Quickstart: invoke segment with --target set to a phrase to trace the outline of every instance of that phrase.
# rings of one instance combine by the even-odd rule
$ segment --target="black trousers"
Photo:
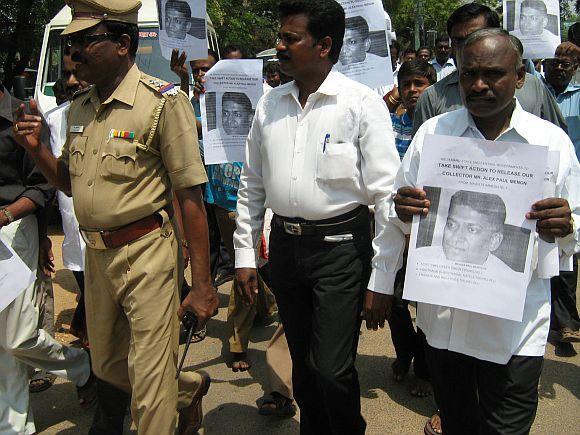
[[[348,232],[354,234],[353,241],[325,242],[320,236],[293,236],[287,234],[275,224],[271,232],[269,262],[272,286],[284,326],[293,364],[293,390],[295,399],[301,411],[300,433],[304,435],[318,435],[335,434],[356,435],[365,433],[366,424],[360,412],[360,388],[355,363],[360,327],[360,316],[364,295],[370,274],[371,249],[370,226],[367,219],[366,225]]]
[[[578,262],[575,255],[573,261],[574,268],[572,272],[561,272],[560,275],[551,279],[551,329],[558,330],[565,327],[577,331],[580,327],[580,320],[577,308],[576,299],[576,289],[578,277]]]
[[[498,364],[480,360],[466,355],[446,350],[437,349],[427,345],[426,351],[436,402],[439,406],[443,432],[446,435],[478,434],[483,435],[497,434],[505,435],[528,434],[534,420],[538,403],[538,385],[543,363],[543,357],[513,356],[506,365]]]
[[[208,227],[210,262],[210,268],[212,280],[221,272],[229,272],[233,273],[234,268],[233,263],[234,259],[231,259],[223,242],[217,221],[213,205],[204,202],[207,217]]]
[[[408,306],[410,303],[402,298],[405,274],[405,263],[398,272],[396,276],[394,298],[390,316],[388,320],[391,337],[394,346],[397,359],[403,364],[410,365],[413,361],[413,368],[415,377],[428,380],[429,376],[424,347],[426,343],[426,339],[422,331],[418,327],[415,331]]]

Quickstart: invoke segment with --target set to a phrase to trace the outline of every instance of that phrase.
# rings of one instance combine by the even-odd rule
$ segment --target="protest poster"
[[[0,313],[11,303],[28,287],[35,281],[36,275],[26,265],[7,242],[0,236]]]
[[[241,162],[245,160],[245,144],[252,122],[256,106],[263,93],[262,61],[245,59],[220,60],[205,76],[205,92],[200,98],[201,107],[204,157],[205,163],[209,164]]]
[[[189,60],[207,58],[208,54],[208,48],[206,24],[206,0],[157,0],[157,5],[159,21],[159,41],[162,55],[165,59],[170,60],[173,48],[186,53]]]
[[[381,0],[337,0],[343,6],[346,15],[345,34],[339,60],[335,65],[335,69],[348,77],[372,88],[377,88],[394,84],[392,68],[387,36],[387,23]]]
[[[559,275],[560,269],[560,258],[558,246],[554,237],[540,236],[538,240],[537,274],[539,278],[546,279]],[[548,151],[548,163],[544,179],[543,190],[543,198],[556,197],[556,184],[559,172],[560,151]]]
[[[561,43],[560,32],[560,12],[558,0],[503,0],[503,26],[510,34],[517,37],[522,42],[524,49],[523,57],[527,59],[531,59],[554,58],[556,47]]]
[[[533,203],[542,199],[548,161],[548,147],[518,143],[500,142],[429,134],[425,139],[418,174],[417,185],[425,191],[431,204],[427,216],[414,216],[409,247],[404,294],[405,299],[469,311],[521,322],[524,307],[527,285],[529,281],[535,240],[535,221],[524,218]]]

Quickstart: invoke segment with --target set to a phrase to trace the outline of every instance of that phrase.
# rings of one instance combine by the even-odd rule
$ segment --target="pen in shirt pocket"
[[[329,143],[330,139],[330,133],[327,133],[325,136],[323,144],[323,153],[325,152],[327,144]]]

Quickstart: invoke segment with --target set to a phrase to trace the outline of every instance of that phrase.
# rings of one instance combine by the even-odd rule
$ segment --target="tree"
[[[247,52],[254,53],[273,47],[275,43],[278,26],[277,7],[280,0],[243,0],[207,0],[208,14],[212,20],[222,47],[232,44],[241,45]]]
[[[0,48],[0,57],[4,70],[6,81],[10,84],[14,70],[17,66],[22,67],[31,65],[36,66],[41,45],[45,25],[64,5],[64,0],[0,0],[0,40],[2,44]],[[16,62],[17,53],[20,60]]]
[[[392,1],[383,0],[384,5],[391,18],[393,24],[393,28],[397,33],[400,40],[413,41],[413,36],[417,5],[417,0],[404,0]],[[424,0],[423,4],[424,14],[424,26],[426,30],[433,30],[440,34],[446,32],[446,20],[453,11],[465,2],[461,0]]]

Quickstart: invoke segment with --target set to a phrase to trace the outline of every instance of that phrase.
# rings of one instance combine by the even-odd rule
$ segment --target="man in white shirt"
[[[538,402],[538,385],[549,327],[550,307],[550,279],[540,279],[534,269],[528,285],[522,322],[516,322],[435,305],[418,304],[417,323],[427,337],[427,356],[436,400],[441,412],[443,434],[482,433],[528,433],[533,422]],[[525,72],[521,62],[523,48],[520,41],[499,29],[483,29],[469,35],[458,58],[459,75],[465,107],[427,120],[415,136],[399,171],[395,185],[398,190],[391,216],[394,222],[410,222],[413,214],[426,214],[430,205],[423,190],[415,187],[424,138],[428,134],[435,134],[492,140],[528,143],[548,147],[550,151],[558,151],[560,156],[555,198],[549,198],[531,204],[526,219],[537,219],[537,236],[555,237],[562,259],[567,260],[578,250],[580,236],[571,216],[580,217],[580,198],[578,191],[580,168],[572,144],[563,130],[523,110],[514,97],[515,89],[523,86]],[[410,225],[400,224],[404,232],[409,232]],[[400,221],[393,216],[395,211]]]
[[[353,81],[332,69],[338,59],[344,35],[345,17],[343,8],[335,0],[284,0],[280,5],[281,25],[277,50],[282,72],[294,78],[293,82],[274,88],[259,101],[247,142],[246,159],[242,173],[237,205],[237,228],[234,237],[238,290],[250,304],[257,293],[256,259],[265,208],[271,208],[273,212],[269,257],[272,289],[275,294],[293,362],[293,388],[295,398],[301,410],[300,427],[303,434],[363,434],[366,426],[360,411],[360,389],[354,364],[358,342],[361,310],[364,314],[368,327],[377,329],[380,312],[384,323],[392,299],[393,287],[399,251],[392,265],[388,264],[390,243],[384,235],[388,229],[386,220],[391,201],[392,183],[399,164],[388,110],[378,95],[369,88]],[[376,231],[378,235],[371,274],[372,253],[368,205],[375,204]],[[384,289],[389,281],[392,288]]]
[[[448,35],[445,34],[437,38],[434,52],[436,57],[429,62],[434,66],[437,73],[437,81],[439,81],[456,70],[455,64],[453,58],[450,57],[451,53],[450,43],[450,39]]]

